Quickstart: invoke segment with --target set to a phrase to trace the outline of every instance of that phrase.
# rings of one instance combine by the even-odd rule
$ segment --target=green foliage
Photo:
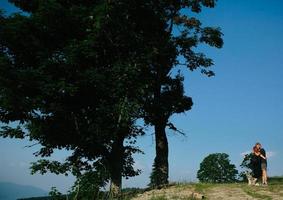
[[[238,172],[235,165],[234,164],[230,164],[229,155],[228,155],[224,153],[213,153],[215,154],[211,154],[204,158],[200,165],[200,168],[197,173],[197,178],[201,181],[199,182],[214,183],[225,183],[234,182],[238,179],[236,179]]]
[[[168,183],[168,145],[165,131],[165,127],[178,130],[169,120],[170,116],[190,110],[192,106],[192,99],[184,94],[183,78],[181,71],[176,75],[171,75],[173,67],[185,65],[188,70],[198,70],[209,77],[215,74],[207,68],[213,65],[213,61],[200,52],[194,52],[198,44],[205,44],[218,48],[223,46],[221,29],[211,27],[204,27],[198,19],[184,14],[185,10],[199,13],[203,7],[214,7],[216,1],[164,1],[157,3],[153,0],[146,2],[137,0],[97,1],[69,0],[10,0],[26,13],[7,16],[0,14],[0,121],[5,124],[0,133],[1,137],[26,138],[41,145],[35,155],[42,158],[32,165],[32,172],[64,174],[70,172],[80,180],[86,174],[95,173],[100,183],[92,183],[102,186],[110,179],[120,185],[121,176],[127,177],[136,176],[140,172],[134,170],[132,154],[140,152],[134,145],[136,138],[144,134],[143,128],[135,123],[139,119],[144,119],[146,125],[153,125],[156,129],[156,142],[162,143],[161,148],[157,150],[156,167],[162,177],[157,185]],[[48,159],[56,149],[67,149],[71,154],[63,163]],[[9,126],[11,122],[16,122],[19,126],[15,128]],[[85,188],[93,188],[89,184]],[[173,34],[175,27],[177,31]],[[178,61],[183,59],[184,63]]]
[[[252,158],[253,154],[252,153],[244,155],[244,158],[240,166],[241,167],[245,169],[249,169],[252,170]]]
[[[52,200],[62,200],[65,198],[63,198],[61,193],[55,188],[57,187],[52,187],[50,193],[49,191],[49,196],[50,196]]]
[[[2,128],[1,126],[0,135],[2,137],[8,137],[12,138],[23,139],[25,134],[20,126],[15,127],[17,128],[12,128],[8,126],[3,126]]]
[[[103,174],[103,170],[99,170],[101,171],[90,171],[85,173],[79,177],[76,181],[74,185],[71,193],[74,199],[80,199],[84,200],[95,199],[99,199],[100,197],[105,195],[101,192],[100,193],[100,188],[105,187],[105,176],[107,177],[108,175],[106,170],[105,169]]]
[[[252,173],[253,169],[252,159],[253,155],[251,152],[250,154],[248,154],[244,155],[244,158],[241,164],[240,163],[240,167],[241,167],[243,171],[242,172],[241,171],[239,175],[240,179],[244,180],[243,181],[247,180],[245,172],[246,173],[248,171]]]
[[[100,1],[66,1],[56,0],[40,1],[36,0],[26,1],[13,0],[12,2],[27,13],[8,16],[1,16],[0,43],[0,121],[6,125],[2,127],[0,134],[2,137],[25,138],[40,144],[40,148],[34,155],[43,158],[32,164],[32,173],[39,172],[43,174],[49,171],[58,174],[66,174],[70,172],[80,179],[82,175],[91,171],[100,174],[102,169],[108,171],[107,175],[103,176],[104,182],[108,181],[113,174],[117,173],[127,177],[136,175],[140,172],[134,170],[132,154],[140,152],[134,145],[135,138],[143,133],[142,127],[137,126],[135,122],[139,117],[142,105],[140,101],[148,86],[144,85],[143,73],[147,67],[145,63],[148,52],[144,52],[146,39],[143,35],[142,31],[144,27],[133,27],[132,25],[145,19],[141,18],[128,20],[129,15],[133,16],[140,7],[140,3],[135,6],[125,4],[121,8],[119,3],[110,4],[110,2]],[[70,151],[71,155],[63,162],[44,159],[52,156],[55,149],[65,149]],[[15,128],[10,126],[10,122],[15,122],[20,125]],[[125,146],[123,145],[125,141],[131,141]]]

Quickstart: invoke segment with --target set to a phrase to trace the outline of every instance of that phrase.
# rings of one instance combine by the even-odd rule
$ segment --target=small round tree
[[[237,180],[237,176],[238,172],[235,165],[230,163],[229,156],[228,154],[224,153],[213,153],[215,154],[211,154],[204,158],[200,165],[200,168],[197,173],[197,178],[198,178],[200,182],[213,183],[223,183],[234,182]]]

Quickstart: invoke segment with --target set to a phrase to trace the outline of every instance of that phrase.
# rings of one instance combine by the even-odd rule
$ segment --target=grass
[[[283,184],[283,177],[273,177],[269,178],[269,185],[268,187],[269,191],[275,193],[280,196],[283,197],[283,190],[282,192]]]
[[[151,197],[151,199],[149,200],[168,200],[166,196],[164,195],[160,196],[155,196]]]
[[[270,178],[269,179],[269,186],[267,187],[261,187],[263,186],[257,187],[247,186],[247,182],[240,183],[224,184],[202,183],[195,183],[177,182],[169,184],[169,186],[162,189],[165,189],[174,188],[175,192],[175,194],[167,195],[169,194],[163,195],[165,194],[152,194],[150,200],[185,200],[189,200],[193,199],[190,197],[186,197],[178,195],[178,192],[181,191],[188,189],[195,192],[209,196],[211,188],[212,189],[217,188],[225,190],[231,188],[241,188],[243,192],[244,193],[245,193],[249,196],[257,199],[272,200],[272,195],[275,195],[283,197],[283,177],[272,177]],[[227,198],[229,198],[228,195]]]
[[[283,177],[273,177],[269,178],[269,185],[266,187],[258,186],[260,187],[246,187],[245,183],[244,185],[243,183],[242,189],[244,192],[253,197],[259,199],[272,200],[272,197],[266,194],[262,194],[262,192],[267,191],[265,192],[270,192],[279,196],[283,197],[283,189],[282,191],[283,185]]]
[[[182,183],[184,182],[171,183],[169,187],[168,185],[168,190],[170,187],[170,189],[174,188],[175,192],[175,194],[165,194],[167,195],[161,194],[152,194],[152,196],[149,200],[170,200],[168,199],[177,200],[190,200],[193,198],[191,197],[186,197],[178,195],[178,192],[181,191],[188,189],[194,192],[202,194],[206,197],[209,197],[210,191],[211,189],[216,188],[224,191],[230,188],[241,188],[244,194],[245,193],[251,197],[258,199],[273,200],[271,199],[275,196],[272,195],[283,196],[283,178],[275,178],[277,179],[272,178],[268,187],[261,187],[263,186],[257,187],[247,186],[247,184],[245,183],[218,184],[208,183]],[[234,195],[230,193],[227,197],[228,198],[233,196]],[[163,189],[166,191],[167,187]]]
[[[122,190],[122,199],[125,200],[129,200],[135,197],[139,194],[141,194],[145,192],[145,189],[137,188],[126,188]]]
[[[205,190],[206,191],[211,188],[216,186],[218,184],[204,183],[196,183],[198,184],[194,184],[195,190],[196,192],[205,194]]]
[[[170,198],[165,196],[166,195],[163,195],[159,196],[155,196],[150,198],[150,200],[193,200],[192,198],[188,197],[181,197],[176,195],[174,196],[170,196]]]
[[[271,198],[270,196],[257,193],[255,190],[245,187],[244,189],[243,187],[243,191],[250,196],[258,199],[271,200],[272,200],[272,196]]]
[[[214,191],[224,191],[231,188],[232,189],[240,188],[242,191],[242,193],[254,198],[259,199],[271,200],[275,196],[283,199],[283,177],[269,177],[269,183],[268,187],[264,187],[260,186],[259,187],[251,186],[247,186],[247,183],[222,184],[204,183],[193,183],[179,182],[171,183],[167,186],[158,190],[152,190],[148,188],[147,189],[133,188],[126,188],[122,190],[122,200],[130,200],[135,197],[142,195],[146,192],[150,192],[146,194],[148,199],[153,200],[192,200],[190,193],[190,191],[202,194],[209,199],[210,195]],[[29,198],[32,200],[50,199],[47,197],[43,198]],[[227,198],[235,194],[230,192],[226,193]],[[101,195],[104,196],[107,195],[107,192],[101,192]],[[184,191],[188,191],[188,193],[183,193]],[[101,200],[106,198],[102,197]],[[145,196],[141,196],[142,198]]]

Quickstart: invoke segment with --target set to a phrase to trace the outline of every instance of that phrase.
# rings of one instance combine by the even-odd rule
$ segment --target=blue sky
[[[238,167],[243,158],[242,153],[250,151],[255,142],[261,142],[268,153],[269,157],[268,162],[269,166],[268,173],[272,175],[283,175],[283,144],[283,95],[282,91],[283,85],[283,11],[283,1],[273,0],[219,0],[215,9],[206,9],[198,16],[202,21],[204,25],[219,26],[224,34],[224,47],[220,50],[212,48],[200,47],[199,49],[214,59],[216,76],[211,78],[206,77],[197,72],[185,71],[185,82],[186,94],[193,97],[194,105],[191,111],[185,114],[173,116],[171,120],[181,129],[186,132],[187,136],[177,135],[172,132],[168,131],[170,150],[169,154],[170,170],[170,181],[195,181],[200,162],[210,153],[223,152],[229,154],[232,163]],[[50,175],[29,175],[29,162],[34,161],[32,154],[37,148],[23,148],[30,142],[0,138],[0,181],[6,181],[37,186],[49,190],[54,185],[64,192],[71,185],[74,179],[69,177]],[[140,138],[138,144],[144,151],[144,155],[136,155],[136,166],[144,171],[140,176],[124,181],[124,187],[142,187],[149,183],[149,176],[155,152],[153,131],[149,129],[147,135]],[[14,10],[5,0],[0,0],[0,7],[10,12]],[[66,152],[57,152],[55,158],[63,161]]]

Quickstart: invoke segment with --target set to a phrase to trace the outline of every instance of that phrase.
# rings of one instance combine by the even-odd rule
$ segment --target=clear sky
[[[169,154],[170,170],[170,181],[195,181],[200,162],[210,153],[223,152],[230,155],[231,162],[238,167],[243,159],[242,153],[250,151],[255,142],[261,142],[268,153],[268,171],[269,175],[283,175],[283,144],[283,95],[282,91],[283,85],[283,1],[275,0],[219,0],[215,9],[204,9],[199,16],[204,25],[219,26],[224,34],[224,47],[219,50],[211,48],[199,48],[214,59],[216,76],[210,79],[196,72],[185,71],[185,82],[186,94],[193,97],[194,105],[190,112],[172,117],[172,121],[181,129],[187,133],[186,137],[168,131],[170,150]],[[55,186],[64,192],[71,186],[74,179],[70,177],[47,175],[43,176],[37,175],[33,176],[29,175],[29,162],[34,161],[33,153],[37,148],[24,148],[28,141],[13,140],[0,138],[0,181],[5,181],[37,186],[49,190],[51,186]],[[144,171],[140,176],[124,181],[124,187],[142,187],[147,186],[155,151],[153,131],[149,129],[147,135],[140,138],[138,144],[144,151],[145,155],[136,155],[136,166]],[[4,0],[0,0],[0,7],[9,12],[15,10]],[[55,157],[60,160],[64,159],[65,152],[58,152]]]

